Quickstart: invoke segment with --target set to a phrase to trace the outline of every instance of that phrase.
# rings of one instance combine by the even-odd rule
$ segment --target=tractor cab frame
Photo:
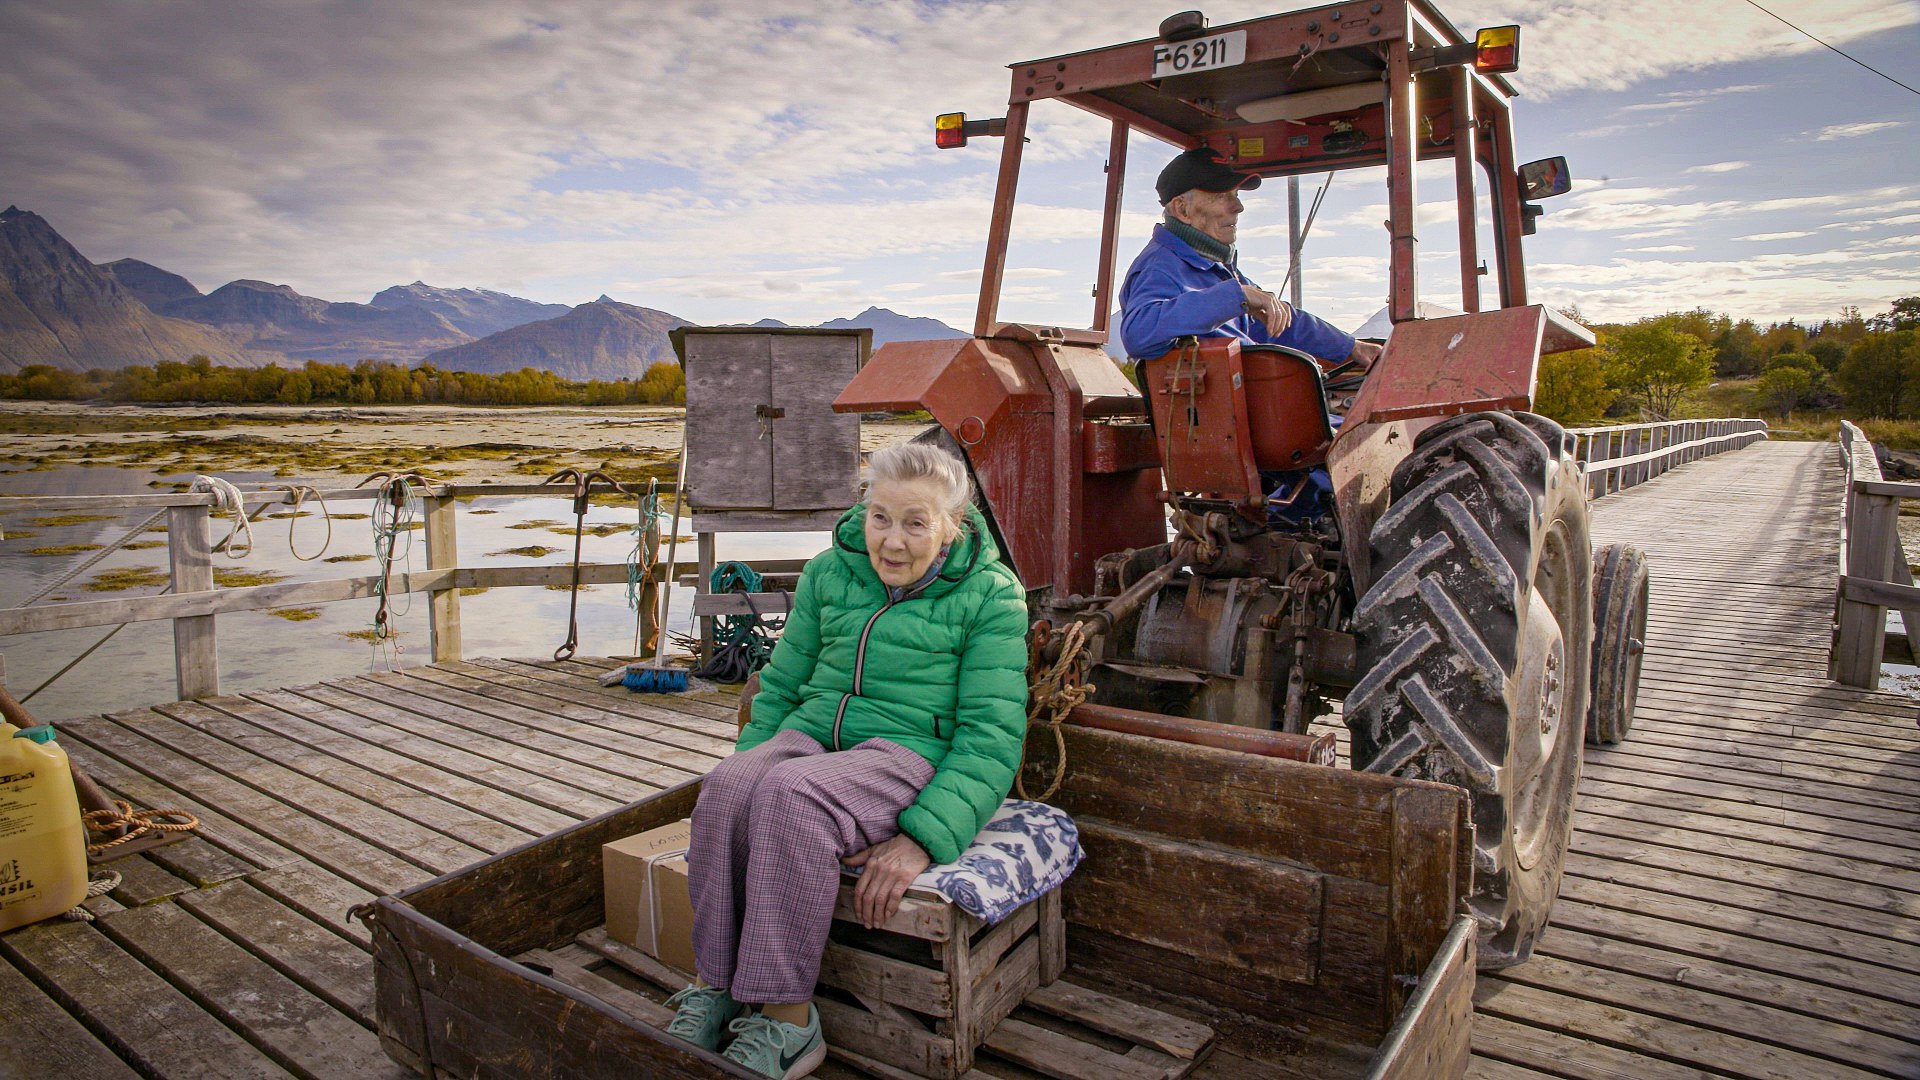
[[[1463,36],[1426,0],[1331,4],[1209,29],[1197,11],[1170,17],[1153,38],[1016,64],[1004,119],[938,118],[937,143],[957,147],[978,134],[1004,137],[973,338],[884,345],[834,402],[840,411],[928,411],[973,473],[1000,546],[1027,586],[1036,621],[1035,659],[1051,665],[1074,649],[1097,708],[1148,729],[1204,740],[1208,725],[1261,728],[1304,760],[1325,756],[1309,725],[1341,699],[1355,768],[1455,783],[1472,793],[1477,831],[1473,904],[1483,967],[1524,960],[1548,919],[1568,839],[1583,736],[1591,733],[1589,682],[1595,636],[1585,487],[1566,432],[1529,410],[1540,355],[1594,344],[1591,333],[1544,306],[1529,304],[1521,245],[1537,209],[1524,200],[1567,190],[1565,160],[1516,164],[1506,71],[1518,60],[1517,26]],[[1202,335],[1140,362],[1138,387],[1107,355],[1129,137],[1136,129],[1183,150],[1206,146],[1236,170],[1265,177],[1384,165],[1388,207],[1390,341],[1336,426],[1314,360]],[[1056,98],[1110,120],[1103,221],[1090,327],[1060,328],[1001,321],[999,307],[1031,105]],[[1464,314],[1421,320],[1414,172],[1421,160],[1454,161]],[[1481,304],[1477,175],[1485,174],[1499,305]],[[1329,510],[1298,513],[1299,486],[1314,478],[1330,493]],[[1593,702],[1593,712],[1620,715],[1620,702]]]

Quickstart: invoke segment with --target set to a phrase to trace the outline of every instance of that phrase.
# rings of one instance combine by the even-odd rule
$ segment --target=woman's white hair
[[[937,509],[949,524],[952,536],[958,536],[966,524],[967,512],[973,500],[973,485],[963,462],[948,450],[928,443],[904,442],[873,451],[869,459],[869,471],[864,488],[869,492],[877,483],[931,482],[939,495]]]

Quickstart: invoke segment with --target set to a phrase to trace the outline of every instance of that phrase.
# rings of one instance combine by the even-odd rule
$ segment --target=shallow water
[[[427,596],[394,597],[391,622],[399,635],[379,648],[345,635],[371,629],[378,601],[370,598],[318,605],[319,617],[297,623],[262,611],[220,615],[217,627],[222,692],[295,685],[431,662]],[[130,623],[56,679],[56,673],[107,636],[109,626],[0,637],[6,686],[40,721],[146,706],[176,699],[171,622]],[[215,569],[280,573],[284,582],[373,575],[377,561],[327,563],[324,557],[373,555],[372,522],[340,515],[366,513],[367,501],[331,504],[331,540],[316,504],[307,503],[308,516],[255,521],[253,550],[237,561],[215,553]],[[462,502],[455,531],[462,566],[571,564],[573,541],[571,503],[567,497],[498,497]],[[112,545],[153,515],[150,508],[113,514],[110,520],[45,526],[33,523],[52,514],[8,510],[0,499],[0,607],[20,605],[100,552],[31,556],[28,549],[75,544]],[[494,589],[460,597],[463,650],[467,657],[549,657],[567,638],[568,593],[530,587]],[[104,467],[0,472],[0,494],[151,494],[150,481],[185,481],[192,477]],[[579,656],[632,654],[636,621],[623,584],[583,586],[579,599]],[[160,586],[94,593],[82,587],[104,572],[145,567],[166,573],[166,548],[114,551],[39,601],[100,599],[158,593]],[[827,533],[721,534],[717,557],[744,560],[807,558],[827,546]],[[607,537],[583,536],[584,562],[621,562],[632,549],[636,506],[589,506],[586,522],[630,527]],[[693,633],[689,590],[675,588],[667,625],[669,632]],[[395,571],[424,568],[424,547],[418,534],[396,546]],[[242,488],[285,484],[267,474],[223,473]],[[503,553],[529,544],[556,549],[538,558]],[[691,533],[684,533],[677,557],[683,563],[695,558]],[[227,535],[229,520],[216,516],[211,537],[216,544]],[[290,550],[311,557],[326,544],[323,559],[303,562]],[[334,480],[317,486],[345,488],[351,481]],[[550,526],[514,529],[537,520]]]

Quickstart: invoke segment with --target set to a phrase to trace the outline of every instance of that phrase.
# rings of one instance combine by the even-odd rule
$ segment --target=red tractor
[[[1473,899],[1483,968],[1525,960],[1549,917],[1567,847],[1585,734],[1604,742],[1624,736],[1638,663],[1633,632],[1646,593],[1608,587],[1596,613],[1595,565],[1604,560],[1608,579],[1645,580],[1633,550],[1591,551],[1585,478],[1560,425],[1529,412],[1539,356],[1593,345],[1592,333],[1528,299],[1520,244],[1539,208],[1527,201],[1567,190],[1565,161],[1515,162],[1510,110],[1519,28],[1502,26],[1467,39],[1425,0],[1369,0],[1328,5],[1210,29],[1197,11],[1168,18],[1157,37],[1014,65],[1005,119],[937,121],[942,146],[987,134],[1005,139],[973,338],[882,347],[834,403],[842,411],[927,409],[972,468],[999,540],[1031,593],[1041,662],[1081,649],[1092,703],[1110,713],[1267,729],[1326,755],[1307,727],[1340,700],[1354,768],[1456,783],[1472,792],[1476,841]],[[1106,355],[1128,138],[1137,129],[1182,150],[1206,146],[1235,169],[1265,177],[1385,165],[1389,209],[1391,340],[1355,395],[1331,386],[1324,366],[1304,354],[1203,336],[1139,362],[1139,387]],[[1068,329],[1000,322],[999,299],[1031,104],[1055,98],[1111,120],[1103,227],[1090,328]],[[1424,159],[1455,164],[1463,315],[1422,320],[1416,279],[1415,168]],[[1476,188],[1491,208],[1497,306],[1481,303]],[[1319,511],[1301,511],[1300,491],[1315,474],[1329,491]]]

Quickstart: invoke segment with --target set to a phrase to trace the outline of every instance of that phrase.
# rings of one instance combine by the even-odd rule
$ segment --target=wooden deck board
[[[1474,1079],[1920,1076],[1920,704],[1896,694],[1842,689],[1825,678],[1840,489],[1831,446],[1765,443],[1685,467],[1594,504],[1594,543],[1633,542],[1651,555],[1654,605],[1634,735],[1621,747],[1590,750],[1560,904],[1532,962],[1479,980]],[[111,792],[144,806],[184,807],[203,817],[204,838],[145,854],[122,894],[152,906],[127,909],[103,899],[101,925],[43,924],[0,937],[7,1016],[39,1019],[77,1063],[118,1061],[152,1077],[396,1075],[370,1046],[371,979],[364,928],[346,918],[348,907],[708,770],[730,747],[734,710],[724,697],[630,694],[594,681],[618,662],[590,657],[561,663],[486,658],[61,722],[63,741]],[[109,972],[154,996],[131,1008],[121,991],[77,984]],[[272,990],[292,1012],[255,1011],[247,995]]]

